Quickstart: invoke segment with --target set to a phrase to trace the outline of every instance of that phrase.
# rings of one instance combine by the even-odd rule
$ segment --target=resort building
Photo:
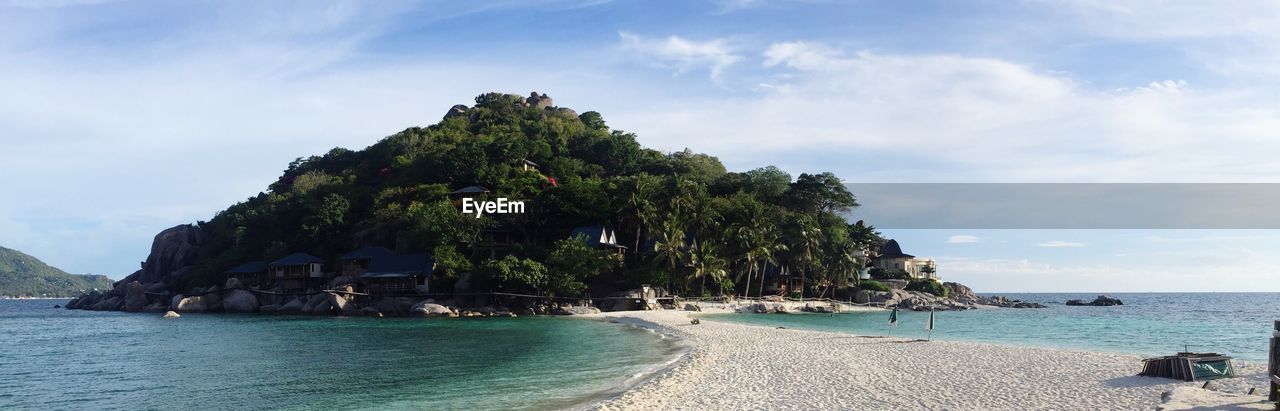
[[[359,277],[365,291],[373,295],[427,293],[430,289],[430,278],[435,266],[434,258],[430,255],[426,254],[398,255],[393,253],[379,256],[371,260],[370,264]]]
[[[580,236],[584,236],[588,245],[598,249],[608,249],[620,254],[625,253],[627,247],[618,244],[615,231],[603,226],[585,226],[574,228],[570,233],[569,238],[574,238]]]
[[[236,278],[244,287],[251,288],[262,288],[266,286],[270,283],[270,279],[267,274],[267,263],[262,261],[253,261],[234,267],[224,272],[228,278]]]
[[[496,258],[519,242],[522,237],[520,233],[514,230],[499,228],[481,230],[479,240],[475,247],[477,252],[487,254],[490,259]]]
[[[300,291],[305,290],[322,281],[326,276],[322,270],[323,260],[317,257],[304,253],[294,253],[272,262],[268,266],[269,276],[285,291]]]
[[[896,240],[890,239],[882,245],[872,259],[872,266],[889,271],[904,271],[912,278],[925,278],[938,279],[936,272],[936,261],[925,258],[918,259],[912,255],[904,253]]]
[[[376,246],[366,246],[343,255],[339,257],[339,265],[338,274],[345,277],[358,278],[366,271],[374,260],[384,257],[394,255],[394,252],[384,247]]]

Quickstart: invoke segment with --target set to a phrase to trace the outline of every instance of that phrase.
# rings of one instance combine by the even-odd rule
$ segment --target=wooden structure
[[[394,255],[394,252],[384,247],[376,246],[366,246],[343,255],[339,257],[338,275],[354,278],[359,278],[367,270],[374,260],[384,257]]]
[[[318,285],[326,277],[322,270],[323,260],[317,257],[304,253],[294,253],[272,262],[268,265],[268,273],[278,286],[287,291],[295,291],[306,290]]]
[[[430,278],[435,266],[434,258],[428,254],[398,255],[393,253],[374,258],[358,279],[366,293],[373,295],[429,293],[430,289]]]
[[[513,230],[500,228],[493,229],[483,229],[480,233],[480,238],[475,247],[478,253],[487,254],[490,259],[497,258],[506,251],[513,247],[516,243],[520,242],[521,236],[519,232]]]
[[[603,226],[581,226],[573,229],[568,238],[574,238],[582,235],[588,245],[598,249],[606,249],[614,252],[618,254],[624,254],[628,248],[617,243],[616,235],[615,231]]]
[[[1186,381],[1200,381],[1234,377],[1234,371],[1231,361],[1231,357],[1213,353],[1199,353],[1181,352],[1176,355],[1144,359],[1144,368],[1139,375],[1146,376],[1176,379]]]
[[[266,286],[271,282],[267,272],[267,263],[262,261],[253,261],[235,267],[224,272],[228,278],[236,278],[245,288],[261,288]]]

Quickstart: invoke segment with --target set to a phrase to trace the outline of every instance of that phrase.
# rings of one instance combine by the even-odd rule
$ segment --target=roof
[[[521,160],[523,164],[535,167],[539,166],[538,165],[538,164],[534,162],[527,159],[523,159]]]
[[[372,260],[369,267],[360,277],[364,278],[380,278],[405,277],[430,274],[433,270],[435,265],[434,259],[430,254],[421,254],[402,255],[390,254],[378,257]]]
[[[252,274],[265,272],[267,269],[267,263],[262,261],[255,261],[251,262],[245,263],[225,271],[225,273],[232,274]]]
[[[618,244],[616,238],[614,231],[602,226],[585,226],[573,228],[568,238],[574,238],[580,235],[586,236],[586,243],[591,247],[600,247],[627,248]]]
[[[903,253],[900,246],[896,240],[890,239],[880,247],[878,258],[914,258],[913,255]]]
[[[366,246],[348,253],[341,256],[339,259],[345,261],[368,260],[372,260],[384,256],[394,254],[391,250],[380,246]]]
[[[306,253],[294,253],[277,260],[270,263],[271,266],[282,266],[303,265],[311,263],[323,263],[323,260],[319,258]]]
[[[489,190],[481,186],[469,186],[461,189],[456,190],[450,193],[454,195],[459,194],[479,194],[488,193]]]

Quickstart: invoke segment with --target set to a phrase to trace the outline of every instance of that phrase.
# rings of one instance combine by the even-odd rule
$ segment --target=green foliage
[[[547,259],[547,265],[549,269],[549,279],[546,289],[551,295],[568,296],[579,295],[586,287],[586,281],[601,274],[615,270],[621,266],[622,260],[610,252],[593,248],[586,243],[585,238],[579,236],[574,238],[560,240],[555,243],[555,248]]]
[[[858,287],[862,290],[873,291],[890,291],[890,287],[887,285],[878,281],[872,280],[864,280],[859,283]]]
[[[924,292],[941,297],[946,297],[948,293],[948,289],[936,280],[932,279],[914,279],[906,285],[906,290]]]
[[[71,297],[92,289],[109,290],[112,286],[112,281],[105,276],[97,275],[73,275],[51,266],[27,254],[0,246],[0,296],[49,297]]]
[[[489,289],[512,292],[534,292],[546,288],[548,283],[547,268],[539,262],[528,259],[522,259],[509,255],[501,259],[493,260],[488,260],[478,267],[475,279],[477,284]]]
[[[912,277],[904,270],[900,269],[888,269],[888,270],[877,267],[873,267],[869,272],[872,278],[881,280],[894,279],[908,280]]]

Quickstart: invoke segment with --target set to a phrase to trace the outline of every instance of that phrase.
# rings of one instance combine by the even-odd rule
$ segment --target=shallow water
[[[188,314],[177,320],[166,320],[156,313],[96,312],[50,308],[62,300],[0,300],[0,409],[93,409],[116,408],[151,409],[335,409],[546,409],[570,407],[610,396],[673,356],[680,347],[652,331],[594,320],[569,318],[395,319]]]
[[[1009,298],[1045,303],[1048,309],[985,309],[936,313],[934,338],[1135,354],[1147,356],[1168,355],[1188,348],[1193,351],[1223,353],[1245,361],[1265,363],[1274,320],[1280,320],[1280,293],[1120,293],[1110,295],[1121,299],[1126,305],[1109,307],[1067,306],[1062,303],[1069,299],[1092,300],[1097,294],[1006,294]],[[781,326],[872,335],[887,335],[926,338],[928,313],[900,311],[898,327],[888,327],[888,312],[845,313],[833,316],[814,314],[781,315],[729,314],[710,315],[712,319],[768,326]]]

